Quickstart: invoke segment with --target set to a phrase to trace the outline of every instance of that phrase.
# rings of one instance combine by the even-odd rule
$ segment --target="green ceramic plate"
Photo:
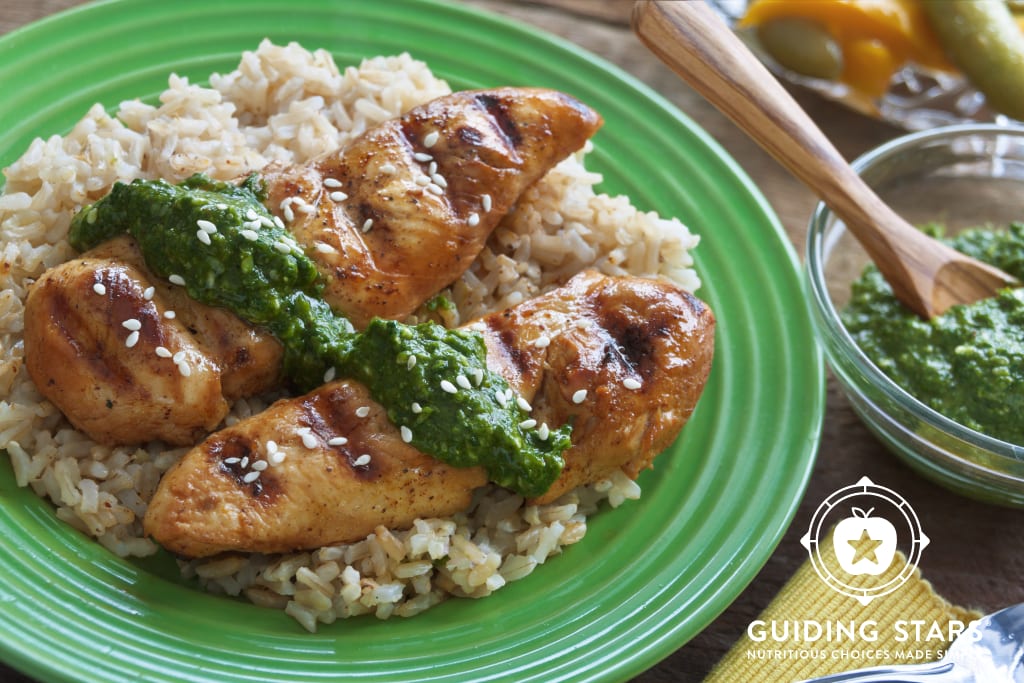
[[[60,15],[0,38],[0,167],[12,162],[34,137],[63,133],[97,100],[113,109],[122,98],[153,98],[173,70],[200,83],[213,71],[228,72],[262,37],[329,50],[342,65],[366,56],[410,51],[457,88],[514,84],[560,87],[589,103],[607,118],[590,163],[605,175],[605,191],[630,194],[640,207],[679,217],[703,236],[696,263],[705,283],[701,292],[719,319],[716,362],[706,394],[679,442],[641,477],[643,498],[596,516],[585,539],[537,571],[482,601],[452,600],[415,619],[380,621],[368,618],[336,623],[311,636],[281,613],[209,596],[176,581],[174,565],[166,558],[140,563],[124,562],[57,521],[49,505],[17,486],[7,464],[0,467],[0,659],[41,679],[77,681],[317,681],[357,678],[363,681],[624,680],[651,666],[693,637],[733,600],[766,561],[791,519],[812,467],[823,410],[823,364],[813,341],[793,252],[765,201],[734,162],[700,129],[659,97],[614,67],[562,41],[496,17],[431,0],[372,2],[327,2],[316,0],[176,0],[114,0]]]

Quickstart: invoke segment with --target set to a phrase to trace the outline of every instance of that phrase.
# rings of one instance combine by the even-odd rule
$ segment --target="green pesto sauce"
[[[324,301],[316,267],[285,229],[261,203],[266,191],[258,175],[250,175],[241,185],[219,182],[198,173],[177,186],[160,180],[116,184],[108,195],[80,212],[73,219],[68,240],[82,252],[120,234],[130,234],[137,241],[148,267],[158,276],[181,282],[191,297],[206,304],[228,308],[248,322],[268,328],[284,345],[283,374],[302,392],[322,384],[328,372],[364,383],[395,424],[410,429],[412,445],[456,467],[483,465],[492,481],[528,497],[542,495],[558,477],[563,466],[562,452],[570,445],[570,425],[565,425],[541,439],[537,430],[520,426],[529,417],[513,400],[502,400],[510,388],[505,379],[486,368],[486,349],[480,333],[446,329],[432,322],[413,326],[375,318],[362,334]],[[442,388],[443,380],[456,389],[454,394]]]
[[[866,355],[890,378],[923,403],[963,425],[1001,440],[1024,445],[1024,358],[1024,289],[1007,289],[994,297],[970,305],[954,306],[943,315],[925,321],[908,310],[895,298],[888,284],[873,265],[853,284],[851,300],[841,315],[844,324]],[[1024,223],[1013,223],[1006,232],[976,227],[947,240],[957,250],[989,263],[1024,281]],[[929,230],[938,235],[938,229],[932,226]]]

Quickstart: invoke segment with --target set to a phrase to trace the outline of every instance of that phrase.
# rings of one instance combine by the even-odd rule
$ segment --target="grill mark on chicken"
[[[266,503],[272,503],[277,492],[272,484],[271,477],[266,476],[266,471],[252,482],[246,482],[244,478],[253,462],[262,459],[256,445],[248,438],[238,435],[230,435],[226,438],[212,441],[208,449],[208,457],[217,467],[219,472],[231,478],[240,489],[246,491],[254,498],[261,498]],[[241,462],[246,462],[247,466],[243,467]]]
[[[456,133],[459,140],[468,145],[476,146],[482,142],[483,138],[482,134],[475,128],[468,126],[462,126],[457,129]]]
[[[482,93],[476,97],[476,100],[489,115],[496,127],[512,147],[517,148],[522,145],[522,137],[515,122],[509,113],[508,109],[502,101],[490,94]]]
[[[360,480],[369,480],[380,478],[380,468],[373,456],[370,445],[365,443],[359,436],[360,423],[364,421],[352,412],[351,395],[344,391],[341,385],[333,385],[324,391],[307,395],[300,403],[301,416],[300,420],[316,435],[322,445],[338,455],[338,460],[353,471]],[[356,460],[365,452],[371,455],[370,463],[363,465],[355,465]],[[347,443],[339,445],[330,445],[330,440],[336,437],[346,437]]]

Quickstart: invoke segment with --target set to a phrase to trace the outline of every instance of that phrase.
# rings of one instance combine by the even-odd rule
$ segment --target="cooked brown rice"
[[[23,303],[29,286],[44,270],[74,255],[65,238],[71,217],[78,209],[104,195],[115,181],[161,177],[177,182],[198,170],[226,180],[274,161],[301,162],[339,145],[384,120],[451,90],[409,54],[373,58],[340,71],[327,51],[308,51],[297,45],[278,46],[265,41],[254,51],[244,53],[235,72],[212,75],[207,88],[173,75],[157,106],[137,101],[123,102],[113,118],[97,103],[67,135],[35,140],[21,158],[5,170],[6,185],[0,199],[0,445],[9,455],[17,482],[53,502],[57,516],[121,556],[147,556],[158,550],[142,533],[141,518],[161,476],[185,451],[156,444],[141,448],[99,446],[71,428],[56,408],[41,398],[23,368]],[[254,603],[283,610],[312,632],[322,623],[360,614],[412,616],[451,596],[482,597],[525,575],[586,533],[586,519],[606,499],[613,507],[640,494],[636,484],[623,475],[576,491],[547,506],[526,506],[522,498],[496,487],[479,490],[470,509],[450,519],[422,519],[409,530],[379,529],[363,541],[283,556],[233,556],[180,563],[184,575],[194,577],[211,592],[245,596]],[[698,242],[681,223],[634,209],[627,198],[594,193],[600,177],[584,168],[585,150],[560,164],[524,195],[467,273],[446,292],[458,308],[443,315],[451,326],[483,312],[515,305],[590,265],[608,273],[670,278],[692,291],[699,285],[688,251]],[[261,410],[272,397],[238,401],[227,421],[234,421]]]

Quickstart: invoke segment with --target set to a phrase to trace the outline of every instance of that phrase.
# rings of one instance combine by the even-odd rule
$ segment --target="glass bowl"
[[[843,325],[838,314],[849,298],[851,284],[870,260],[842,222],[820,203],[810,221],[805,264],[813,320],[831,369],[862,420],[891,451],[924,476],[956,492],[989,502],[1024,508],[1024,447],[996,439],[958,424],[915,399],[887,377],[860,350]],[[852,166],[879,195],[912,224],[944,223],[948,235],[979,224],[1004,229],[1009,222],[1024,220],[1024,125],[962,124],[909,134],[894,140],[858,158]]]

